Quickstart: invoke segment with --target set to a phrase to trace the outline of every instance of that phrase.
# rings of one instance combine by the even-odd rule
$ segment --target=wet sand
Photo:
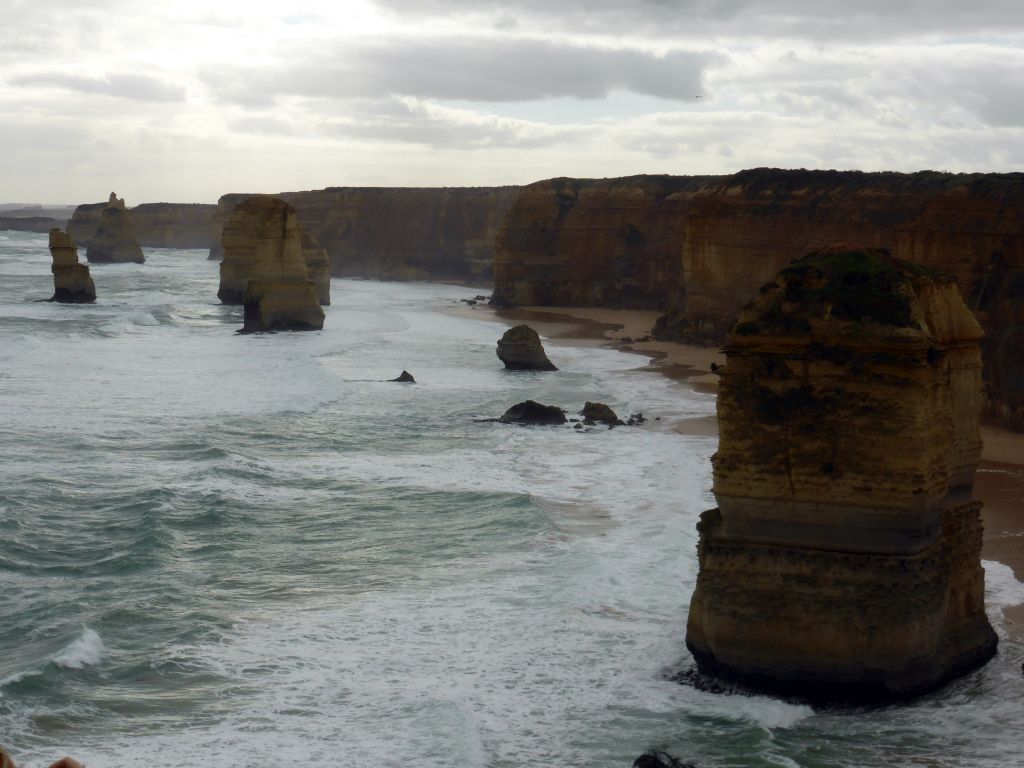
[[[605,346],[649,357],[648,363],[637,366],[637,370],[660,373],[701,391],[713,393],[717,390],[717,376],[711,370],[712,364],[721,365],[725,360],[721,350],[653,340],[638,341],[648,335],[659,313],[646,311],[565,307],[523,307],[511,309],[497,309],[482,305],[472,306],[463,305],[449,309],[450,314],[509,325],[528,323],[545,339],[546,346]],[[984,444],[982,459],[975,480],[975,497],[983,500],[983,558],[1000,562],[1012,568],[1017,579],[1024,582],[1024,435],[984,424],[981,429]],[[717,436],[717,422],[714,416],[679,420],[672,427],[682,434]],[[1024,643],[1024,605],[1004,609],[1010,640]]]

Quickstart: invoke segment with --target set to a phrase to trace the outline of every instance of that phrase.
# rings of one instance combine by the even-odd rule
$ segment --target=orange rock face
[[[122,263],[127,262],[144,263],[145,258],[136,235],[133,218],[126,208],[123,199],[118,199],[113,191],[106,206],[102,211],[95,233],[89,243],[86,253],[87,261],[99,263]]]
[[[49,233],[49,247],[52,258],[51,270],[54,277],[54,293],[50,301],[62,303],[93,303],[96,298],[96,290],[87,265],[79,263],[76,243],[67,234],[58,228],[52,228]]]
[[[988,407],[1004,424],[1024,430],[1024,174],[957,175],[928,172],[909,174],[758,169],[724,177],[639,177],[605,180],[554,179],[524,187],[496,243],[494,303],[505,305],[609,306],[653,309],[669,312],[657,328],[662,336],[698,343],[721,343],[744,303],[785,264],[811,251],[840,241],[890,249],[892,255],[955,275],[966,304],[976,313],[987,333],[983,346]]]
[[[339,277],[361,277],[389,280],[428,280],[463,282],[483,285],[491,282],[494,240],[518,191],[517,187],[481,188],[348,188],[340,187],[314,191],[281,193],[279,197],[295,207],[304,230],[316,236],[329,255],[332,275]],[[222,195],[213,225],[215,245],[211,249],[210,259],[221,259],[220,231],[231,210],[249,195],[243,194]]]
[[[784,692],[820,699],[883,699],[911,696],[934,687],[990,658],[997,641],[984,613],[980,505],[970,497],[981,450],[978,421],[982,400],[980,343],[983,333],[951,279],[877,251],[817,253],[784,269],[741,314],[728,339],[718,402],[720,446],[713,460],[717,509],[704,513],[700,525],[700,571],[689,614],[687,643],[704,672]]]

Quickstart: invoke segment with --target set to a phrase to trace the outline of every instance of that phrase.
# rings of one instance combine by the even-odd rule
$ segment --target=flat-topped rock
[[[985,615],[979,503],[971,497],[981,447],[978,423],[982,400],[980,344],[983,333],[950,278],[875,250],[825,250],[790,264],[745,308],[729,336],[718,396],[719,448],[713,459],[716,508],[701,515],[698,575],[689,615],[686,641],[702,672],[784,693],[816,699],[879,700],[901,698],[927,691],[989,659],[997,641]]]
[[[58,228],[52,228],[49,233],[49,247],[53,262],[51,268],[54,279],[54,293],[50,300],[62,303],[93,303],[96,298],[96,290],[87,265],[79,263],[77,246],[68,234]]]
[[[109,199],[100,216],[96,231],[89,243],[86,254],[87,261],[94,263],[144,263],[145,259],[136,234],[132,217],[125,207],[124,200],[119,198],[112,192]]]
[[[497,344],[496,354],[504,364],[506,369],[517,370],[553,371],[557,369],[548,358],[545,352],[538,333],[526,324],[513,327],[506,331]]]

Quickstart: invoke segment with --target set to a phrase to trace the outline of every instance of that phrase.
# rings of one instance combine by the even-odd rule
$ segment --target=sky
[[[131,205],[157,201],[211,203],[226,192],[275,192],[339,186],[485,186],[519,184],[557,176],[606,177],[643,173],[724,174],[755,166],[876,170],[1018,171],[1024,168],[1024,3],[1020,0],[479,0],[168,0],[159,4],[120,0],[0,0],[0,202],[78,203],[104,200],[113,189]]]

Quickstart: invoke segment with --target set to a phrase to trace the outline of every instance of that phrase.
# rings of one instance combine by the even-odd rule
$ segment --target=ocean
[[[444,312],[479,291],[457,286],[334,280],[323,332],[240,336],[241,309],[217,304],[218,268],[203,251],[148,249],[146,265],[92,265],[100,300],[92,306],[35,302],[53,293],[45,235],[0,231],[0,738],[21,766],[43,766],[67,753],[95,768],[168,762],[197,766],[316,765],[627,768],[644,751],[656,747],[702,767],[1010,766],[1018,763],[1024,739],[1024,648],[1006,640],[1001,606],[1024,602],[1024,586],[1000,563],[986,562],[988,611],[1003,641],[992,663],[911,705],[825,712],[771,698],[701,692],[667,679],[692,663],[684,645],[685,618],[696,574],[696,520],[712,504],[710,463],[716,438],[679,434],[675,421],[714,413],[714,398],[659,375],[636,371],[646,360],[606,348],[549,346],[556,373],[505,372],[493,351],[503,326]],[[578,411],[586,400],[606,401],[621,415],[643,410],[644,426],[590,431],[481,422],[527,397]],[[415,386],[386,382],[405,368],[417,378]]]

